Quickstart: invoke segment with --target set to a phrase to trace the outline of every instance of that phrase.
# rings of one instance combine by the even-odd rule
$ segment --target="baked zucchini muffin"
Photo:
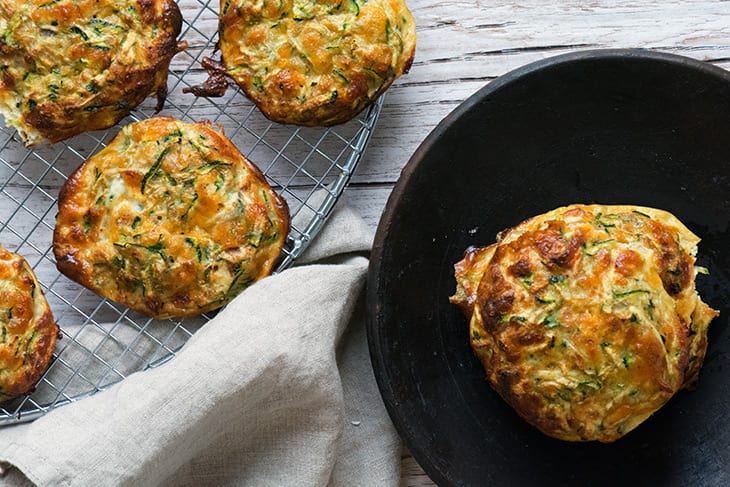
[[[408,71],[414,57],[416,39],[415,22],[404,0],[284,0],[277,2],[233,0],[221,0],[219,34],[223,68],[255,103],[268,118],[277,122],[311,126],[327,126],[344,122],[355,116],[387,89],[396,78]]]
[[[19,255],[0,247],[0,402],[6,401],[31,391],[51,363],[59,328],[55,322],[47,301],[34,273],[24,258]]]
[[[4,116],[6,125],[15,127],[27,146],[44,141],[57,142],[83,132],[112,127],[150,94],[156,93],[160,110],[167,92],[167,79],[170,60],[186,44],[175,41],[181,29],[182,16],[174,0],[2,0],[0,4],[0,111]]]
[[[289,217],[286,203],[269,185],[260,171],[242,155],[227,138],[207,123],[184,123],[172,118],[158,117],[125,126],[108,146],[90,158],[73,173],[61,190],[53,244],[58,269],[68,277],[105,297],[156,318],[193,316],[222,306],[254,282],[269,274],[280,253],[288,233]]]
[[[487,247],[469,249],[456,267],[457,292],[451,299],[470,319],[471,347],[484,366],[491,386],[525,419],[546,434],[563,440],[612,442],[628,433],[665,404],[677,391],[695,384],[706,351],[708,324],[718,314],[703,302],[695,290],[695,256],[699,239],[674,216],[661,210],[633,206],[571,205],[534,217],[498,235],[497,242]]]

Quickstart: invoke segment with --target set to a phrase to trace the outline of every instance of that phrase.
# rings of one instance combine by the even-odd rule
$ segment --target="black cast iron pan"
[[[730,212],[730,73],[705,63],[673,55],[637,50],[601,50],[567,54],[525,66],[487,85],[445,118],[412,156],[391,196],[377,231],[368,282],[368,338],[374,370],[386,407],[410,451],[431,477],[441,485],[527,486],[532,485],[672,485],[711,486],[730,485]],[[644,424],[614,444],[570,443],[548,438],[519,418],[488,386],[481,366],[468,347],[468,322],[447,300],[454,290],[453,267],[468,246],[493,243],[496,233],[525,219],[569,203],[591,203],[648,205],[672,212],[701,237],[699,264],[710,268],[711,275],[697,278],[702,298],[722,313],[711,325],[708,354],[695,392],[681,392]]]

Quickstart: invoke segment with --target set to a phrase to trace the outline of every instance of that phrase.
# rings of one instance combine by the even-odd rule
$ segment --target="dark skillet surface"
[[[430,476],[441,485],[730,485],[730,280],[730,72],[679,56],[635,50],[605,50],[574,53],[549,59],[515,70],[483,88],[442,121],[411,158],[390,198],[377,231],[368,281],[368,338],[375,375],[388,411],[410,451]],[[711,324],[708,353],[696,391],[681,392],[643,425],[613,444],[563,442],[546,437],[518,417],[487,384],[484,371],[468,346],[468,320],[447,301],[455,288],[453,267],[468,246],[492,244],[498,232],[527,218],[570,203],[634,204],[670,210],[701,238],[698,264],[709,267],[711,275],[697,277],[701,297],[722,314]]]

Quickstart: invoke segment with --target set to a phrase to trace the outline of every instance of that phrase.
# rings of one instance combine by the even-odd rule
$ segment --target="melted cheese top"
[[[573,205],[528,220],[500,235],[495,245],[469,251],[457,268],[458,291],[452,299],[471,317],[471,343],[487,370],[492,385],[525,418],[550,435],[565,439],[613,441],[637,426],[680,389],[695,380],[705,353],[707,326],[716,313],[701,301],[694,287],[694,257],[699,239],[671,214],[649,208],[627,206]]]
[[[270,118],[280,121],[310,125],[325,125],[343,121],[343,116],[352,117],[409,68],[415,49],[415,22],[403,0],[305,0],[255,1],[221,0],[221,51],[226,70]]]
[[[159,0],[144,2],[133,0],[33,0],[29,1],[3,0],[0,4],[0,106],[6,115],[6,123],[18,128],[29,143],[39,142],[41,136],[53,141],[73,135],[73,128],[90,130],[113,125],[150,93],[164,88],[167,77],[167,64],[177,48],[175,38],[180,28],[180,17],[176,5],[171,0]]]
[[[68,181],[61,193],[54,245],[60,269],[83,284],[105,296],[157,317],[192,315],[223,305],[243,289],[269,272],[280,252],[288,229],[288,216],[285,203],[268,185],[260,171],[247,161],[229,141],[206,124],[188,124],[169,118],[159,117],[126,126],[106,148],[88,160]]]
[[[31,269],[23,258],[0,247],[0,400],[5,400],[29,391],[49,365],[58,331],[45,298],[38,282]]]

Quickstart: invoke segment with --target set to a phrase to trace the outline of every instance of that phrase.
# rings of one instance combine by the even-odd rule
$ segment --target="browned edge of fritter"
[[[378,99],[392,84],[400,75],[394,75],[385,81],[378,90],[371,97],[367,96],[367,83],[364,77],[358,78],[352,78],[350,86],[344,95],[339,95],[327,102],[309,106],[295,117],[289,103],[267,103],[267,98],[256,94],[250,86],[239,82],[228,74],[232,78],[249,99],[254,103],[264,116],[273,122],[309,127],[328,127],[338,125],[350,121]],[[407,61],[402,75],[408,72],[415,56],[415,45],[413,51]],[[225,66],[225,61],[221,54],[221,63]]]
[[[75,259],[74,251],[69,249],[68,240],[62,238],[59,225],[55,224],[53,234],[52,245],[57,268],[60,272],[76,282],[86,287],[91,287],[91,282],[85,278],[89,273],[84,273]],[[70,205],[69,201],[72,196],[79,191],[80,180],[83,169],[86,163],[86,161],[74,170],[62,187],[59,193],[58,200],[58,214],[62,213],[66,207]],[[116,138],[120,136],[120,131],[109,144],[113,144]]]
[[[40,317],[32,317],[35,321],[34,330],[38,331],[36,344],[34,349],[32,365],[24,370],[24,374],[9,384],[3,384],[2,393],[0,393],[0,402],[6,402],[25,394],[31,393],[44,374],[51,365],[56,342],[60,335],[60,329],[53,316],[41,287],[30,266],[21,255],[19,262],[27,278],[32,281],[34,291],[41,294],[33,297],[32,307],[37,299],[41,299],[46,302],[45,311]]]
[[[51,143],[56,143],[84,132],[105,129],[113,126],[126,116],[148,96],[153,93],[157,96],[156,110],[160,111],[163,107],[167,94],[167,81],[170,62],[176,54],[187,48],[187,43],[183,41],[178,42],[177,38],[181,31],[183,17],[175,0],[162,0],[164,4],[161,20],[165,26],[161,30],[165,33],[162,42],[154,44],[149,55],[158,61],[135,71],[120,70],[118,81],[119,85],[127,88],[121,100],[114,96],[105,96],[100,98],[99,103],[104,106],[100,110],[85,112],[78,105],[66,106],[62,104],[42,104],[37,106],[25,116],[25,122],[34,128]],[[141,10],[144,22],[155,22],[156,18],[154,4],[161,0],[137,0]],[[57,120],[74,120],[73,124],[59,125]]]
[[[279,105],[276,111],[277,103],[271,107],[247,85],[239,82],[227,72],[222,52],[219,61],[204,55],[201,62],[208,74],[208,79],[201,84],[183,88],[183,93],[190,93],[197,97],[222,97],[230,86],[229,79],[239,86],[248,99],[252,101],[266,118],[275,123],[290,124],[309,127],[328,127],[344,123],[354,118],[379,98],[392,84],[399,77],[409,72],[415,57],[416,48],[415,43],[411,53],[404,65],[403,72],[385,81],[377,92],[371,97],[362,95],[362,83],[365,83],[363,92],[367,95],[367,84],[364,78],[359,82],[352,83],[355,90],[347,90],[353,93],[349,96],[338,96],[326,103],[313,106],[294,119],[287,103]],[[217,40],[214,51],[220,50],[220,40]]]

